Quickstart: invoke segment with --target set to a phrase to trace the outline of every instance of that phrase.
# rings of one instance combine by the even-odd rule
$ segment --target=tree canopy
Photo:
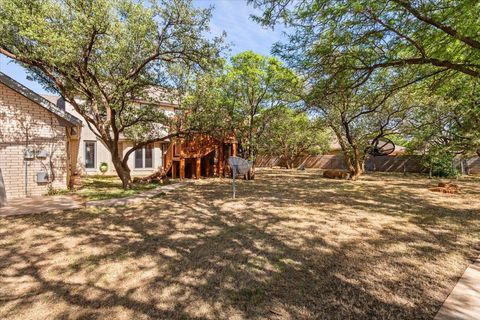
[[[302,155],[314,155],[328,152],[333,138],[331,131],[327,130],[325,126],[315,118],[311,118],[304,112],[299,112],[285,106],[281,106],[274,109],[270,109],[265,112],[270,120],[265,124],[265,128],[259,139],[259,151],[262,155],[277,156],[284,162],[287,168],[292,168],[295,158]]]
[[[252,5],[263,10],[254,20],[271,27],[281,23],[288,26],[287,42],[275,44],[273,51],[305,78],[308,107],[319,112],[335,133],[342,147],[350,171],[354,178],[360,170],[370,140],[391,134],[401,135],[413,145],[429,136],[427,149],[434,151],[436,141],[442,141],[452,153],[458,152],[466,154],[478,149],[478,97],[471,88],[477,88],[480,75],[480,2],[468,0],[457,1],[439,0],[410,1],[404,0],[311,0],[297,1],[249,0]]]
[[[243,156],[254,161],[258,150],[259,140],[272,114],[264,112],[282,106],[293,106],[301,101],[302,90],[303,86],[300,78],[277,59],[272,57],[266,57],[251,51],[246,51],[233,56],[229,63],[213,72],[209,72],[196,79],[191,97],[189,98],[191,127],[215,135],[235,134],[243,150]]]
[[[480,78],[480,2],[473,0],[452,1],[446,0],[427,0],[414,2],[406,0],[382,0],[378,1],[364,0],[317,0],[313,1],[271,0],[250,0],[255,6],[263,9],[263,14],[255,19],[263,24],[273,26],[281,21],[294,28],[285,44],[277,44],[275,52],[303,68],[311,69],[319,68],[323,65],[333,65],[339,70],[347,69],[355,72],[357,82],[361,83],[379,68],[405,68],[414,67],[417,72],[430,74],[445,73],[461,73],[476,78]]]
[[[221,38],[210,39],[205,35],[209,29],[210,9],[195,9],[190,0],[158,1],[140,2],[132,0],[59,0],[31,1],[0,0],[0,53],[15,60],[27,68],[31,76],[52,91],[57,92],[85,119],[86,123],[109,150],[116,170],[126,187],[130,184],[130,171],[127,164],[128,157],[134,150],[152,142],[168,138],[166,130],[155,130],[160,123],[168,127],[169,120],[158,107],[160,101],[176,99],[163,95],[171,89],[170,68],[175,65],[183,65],[192,68],[204,68],[216,60],[219,53]],[[119,140],[122,135],[131,137],[134,141],[134,147],[123,156],[119,156]]]

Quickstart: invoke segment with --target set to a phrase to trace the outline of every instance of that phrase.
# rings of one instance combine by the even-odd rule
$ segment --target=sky
[[[224,30],[227,34],[226,42],[231,45],[229,55],[234,55],[240,52],[248,50],[252,50],[264,55],[269,55],[273,44],[284,39],[282,28],[273,30],[269,28],[264,28],[251,20],[250,15],[259,12],[247,5],[246,0],[194,0],[194,6],[206,8],[214,5],[214,9],[211,21],[211,31],[212,35],[221,35]],[[0,71],[6,74],[39,94],[43,94],[48,93],[40,85],[32,81],[27,80],[25,70],[21,67],[0,54]]]

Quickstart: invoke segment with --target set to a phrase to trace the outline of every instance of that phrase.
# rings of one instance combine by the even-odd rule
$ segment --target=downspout
[[[25,196],[28,197],[28,168],[26,159],[24,159],[25,167],[25,180],[24,184],[25,192]]]
[[[25,173],[24,185],[25,191],[25,196],[28,197],[28,163],[26,157],[26,152],[28,152],[28,143],[29,145],[28,138],[28,129],[26,129],[26,146],[24,155]]]

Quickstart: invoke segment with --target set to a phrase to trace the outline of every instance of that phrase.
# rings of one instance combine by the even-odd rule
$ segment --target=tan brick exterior
[[[67,136],[66,129],[56,115],[1,83],[0,84],[0,166],[5,184],[7,199],[46,194],[49,187],[60,188],[67,188]],[[46,150],[49,154],[47,158],[35,158],[31,160],[24,161],[23,152],[26,147],[36,150]],[[42,171],[48,172],[51,182],[47,183],[37,183],[37,173]]]

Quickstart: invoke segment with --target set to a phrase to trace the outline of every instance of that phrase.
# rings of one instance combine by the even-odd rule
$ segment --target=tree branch
[[[463,64],[453,63],[449,61],[432,58],[425,58],[422,57],[418,58],[413,58],[377,63],[369,66],[359,67],[355,67],[354,70],[373,70],[378,68],[393,67],[397,66],[414,65],[430,64],[436,66],[443,67],[461,72],[468,75],[475,77],[480,78],[480,72],[473,69],[467,67],[467,64]],[[480,66],[469,64],[468,66],[473,66],[480,69]]]
[[[480,49],[480,42],[472,38],[461,34],[456,30],[451,27],[437,21],[428,16],[424,15],[419,11],[411,6],[410,2],[405,0],[392,0],[404,8],[413,15],[420,20],[441,30],[447,34],[461,41],[471,47],[476,49]]]

